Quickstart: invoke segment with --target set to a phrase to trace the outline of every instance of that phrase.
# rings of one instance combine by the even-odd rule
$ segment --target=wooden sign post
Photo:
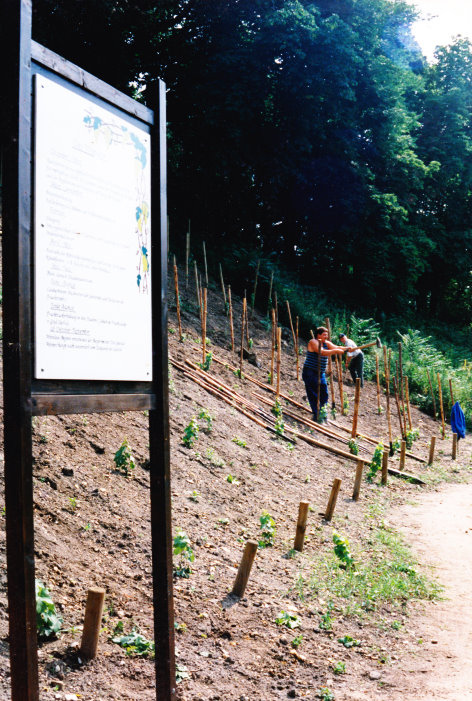
[[[0,7],[2,65],[7,66],[1,85],[1,133],[3,152],[3,325],[6,531],[11,683],[11,701],[35,701],[39,700],[35,594],[32,454],[32,419],[33,415],[149,410],[150,475],[156,694],[159,701],[176,699],[172,570],[169,427],[168,422],[166,141],[165,84],[160,80],[151,110],[31,40],[32,0],[4,0]],[[101,187],[100,212],[85,185],[91,172]],[[98,157],[96,131],[106,125],[108,152]],[[55,178],[67,192],[73,206],[53,197]],[[139,346],[129,346],[128,335],[139,325]],[[125,308],[121,326],[110,311],[112,306]],[[67,275],[60,275],[65,266],[75,278],[73,298]],[[87,257],[88,275],[80,275],[84,253]],[[47,253],[52,249],[56,264],[48,263]],[[101,313],[83,315],[87,306]],[[127,239],[134,251],[128,256]],[[93,273],[101,270],[102,281]],[[68,168],[73,160],[77,171]]]

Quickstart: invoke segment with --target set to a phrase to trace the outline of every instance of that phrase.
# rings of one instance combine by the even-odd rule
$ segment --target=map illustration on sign
[[[37,378],[60,379],[147,381],[152,379],[151,307],[150,172],[150,136],[146,127],[121,116],[117,111],[38,74],[35,87],[35,374]]]

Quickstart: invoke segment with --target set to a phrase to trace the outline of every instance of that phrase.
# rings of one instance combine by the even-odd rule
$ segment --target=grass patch
[[[400,535],[392,530],[381,526],[371,533],[369,540],[364,544],[364,549],[354,553],[355,567],[343,567],[338,558],[333,552],[318,556],[313,560],[310,574],[301,573],[294,587],[302,601],[317,598],[336,600],[336,609],[342,610],[343,614],[364,617],[367,612],[374,612],[387,604],[399,609],[407,600],[414,599],[432,600],[439,597],[442,588],[435,582],[419,571],[407,545],[403,541]]]

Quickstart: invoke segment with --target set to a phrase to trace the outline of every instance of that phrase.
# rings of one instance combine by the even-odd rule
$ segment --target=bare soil
[[[359,502],[351,499],[356,462],[298,441],[293,448],[172,369],[170,377],[173,527],[187,532],[196,554],[189,579],[175,578],[176,658],[191,676],[178,685],[180,701],[269,701],[290,698],[316,699],[319,688],[329,686],[337,700],[429,698],[467,698],[462,658],[471,645],[464,613],[470,606],[470,572],[464,566],[470,560],[471,494],[469,485],[470,439],[461,442],[458,460],[450,459],[451,439],[439,440],[439,424],[412,407],[412,422],[421,432],[411,451],[426,459],[431,435],[437,435],[438,460],[433,468],[407,458],[406,471],[429,479],[427,487],[390,476],[387,488],[363,481]],[[40,699],[95,701],[155,699],[153,660],[129,656],[111,639],[119,621],[127,632],[136,626],[145,637],[152,638],[151,550],[149,520],[148,419],[145,412],[44,417],[34,419],[34,462],[36,557],[37,577],[46,584],[64,620],[60,638],[39,645]],[[319,628],[327,603],[315,596],[302,602],[295,586],[301,573],[307,575],[317,553],[332,550],[333,527],[348,538],[353,547],[365,548],[379,512],[395,528],[397,524],[415,548],[425,573],[433,570],[447,589],[442,603],[409,601],[400,608],[384,606],[360,619],[334,610],[332,631]],[[201,361],[200,331],[193,290],[181,280],[185,342],[179,342],[175,309],[171,303],[169,337],[170,357]],[[229,596],[246,539],[260,537],[259,517],[265,509],[274,517],[277,529],[274,545],[258,551],[244,599],[236,601]],[[107,594],[98,658],[86,664],[78,652],[87,589],[93,586],[105,587]],[[207,334],[215,357],[234,365],[238,357],[231,352],[227,319],[219,292],[210,289]],[[0,699],[10,698],[4,531],[0,541],[2,587],[0,594]],[[378,415],[376,385],[367,382],[362,394],[358,430],[387,440],[386,413]],[[269,333],[257,313],[250,321],[250,332],[261,369],[244,362],[244,372],[266,382],[270,359]],[[304,384],[296,379],[292,342],[283,342],[281,385],[303,404]],[[311,508],[304,552],[290,558],[300,500],[309,500]],[[192,449],[181,444],[184,429],[203,407],[214,416],[211,433],[202,429]],[[257,388],[214,361],[209,372],[250,398]],[[137,466],[128,477],[116,470],[112,457],[126,436],[132,448]],[[322,518],[334,478],[343,482],[332,523]],[[297,612],[303,624],[293,632],[274,623],[281,610]],[[351,428],[354,388],[348,381],[344,386],[351,406],[347,417],[336,416],[336,424]],[[345,649],[337,639],[347,634],[362,641],[360,647]],[[453,669],[457,695],[446,696],[446,679]],[[344,660],[347,673],[334,675],[333,663]],[[301,631],[304,640],[297,650],[290,643]],[[372,454],[374,446],[361,440],[365,455]],[[454,487],[439,485],[442,479],[461,484]],[[399,631],[390,626],[395,619],[402,621]],[[241,304],[235,304],[235,319],[240,316]],[[348,450],[340,442],[323,441]],[[390,464],[398,468],[398,456]]]

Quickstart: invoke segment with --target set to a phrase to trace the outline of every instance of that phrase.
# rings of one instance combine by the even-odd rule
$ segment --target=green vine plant
[[[189,564],[195,560],[195,555],[188,537],[184,531],[178,530],[173,540],[173,554],[179,558],[177,565],[174,565],[174,577],[189,578],[192,571]]]
[[[337,531],[333,531],[334,552],[341,562],[340,566],[345,569],[354,567],[354,560],[350,552],[349,547],[349,543],[347,538],[341,536]]]
[[[348,443],[349,450],[351,454],[356,455],[360,454],[359,453],[359,446],[357,441],[353,438],[351,438]]]
[[[197,422],[196,417],[192,417],[188,426],[184,429],[184,433],[182,438],[182,442],[185,447],[191,448],[198,439],[199,431],[199,426]]]
[[[263,511],[263,512],[259,519],[260,523],[261,533],[261,538],[258,543],[260,549],[264,548],[274,546],[274,539],[276,531],[276,526],[275,521],[271,515],[267,511]]]
[[[372,482],[376,475],[379,469],[381,468],[384,448],[383,443],[380,443],[376,446],[371,463],[369,465],[369,471],[366,477],[367,481]]]
[[[198,419],[199,419],[206,422],[206,426],[204,430],[209,433],[212,431],[213,423],[214,416],[211,414],[209,410],[205,408],[201,408],[198,414]]]
[[[419,429],[414,429],[407,431],[405,438],[406,446],[409,450],[412,446],[414,441],[416,441],[419,437]]]
[[[130,448],[127,438],[125,438],[122,443],[120,447],[114,455],[114,460],[116,468],[121,472],[127,476],[131,471],[135,469],[135,461]]]
[[[205,357],[205,361],[203,362],[199,362],[198,364],[200,368],[206,372],[208,372],[210,368],[213,357],[213,353],[212,352],[208,352]]]
[[[61,629],[62,623],[62,619],[57,614],[55,606],[46,587],[37,579],[35,581],[36,605],[36,620],[38,636],[41,639],[50,639],[55,638]]]

